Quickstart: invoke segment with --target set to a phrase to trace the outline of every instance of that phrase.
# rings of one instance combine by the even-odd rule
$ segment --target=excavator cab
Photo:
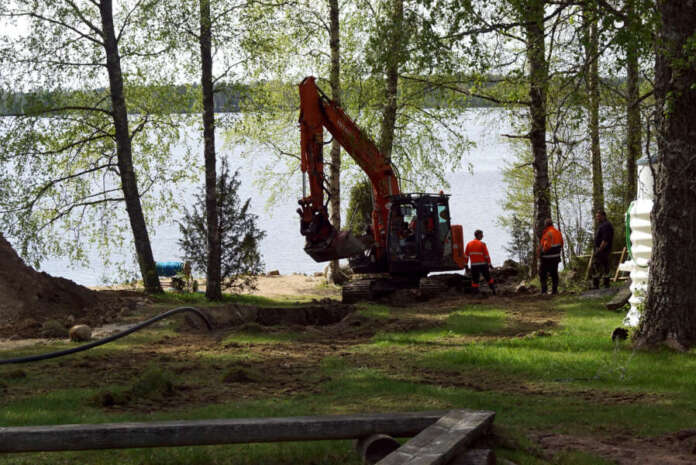
[[[426,275],[431,271],[443,271],[460,269],[453,256],[453,232],[450,224],[449,203],[449,196],[442,194],[401,194],[391,197],[387,243],[387,267],[389,272],[393,274]]]

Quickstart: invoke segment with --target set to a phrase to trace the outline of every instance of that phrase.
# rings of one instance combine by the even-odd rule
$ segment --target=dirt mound
[[[49,320],[55,320],[63,323],[66,327],[78,322],[93,325],[101,324],[117,314],[121,307],[130,305],[127,300],[117,295],[98,293],[64,278],[53,277],[44,272],[38,272],[25,264],[4,237],[0,233],[0,337],[39,337],[41,324]]]

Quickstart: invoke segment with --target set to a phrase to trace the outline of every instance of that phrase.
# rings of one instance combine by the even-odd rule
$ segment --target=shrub
[[[350,191],[350,198],[347,212],[346,223],[351,232],[358,236],[365,234],[366,228],[372,224],[371,216],[373,208],[372,197],[372,188],[369,179],[363,179],[355,184]]]
[[[512,238],[505,250],[518,260],[521,266],[528,266],[531,261],[532,252],[533,248],[531,230],[531,226],[516,215],[514,215],[512,219],[511,228],[511,234]]]
[[[221,279],[226,287],[235,288],[254,287],[256,277],[264,268],[258,248],[261,240],[266,234],[257,227],[257,215],[250,213],[250,198],[241,204],[238,194],[240,183],[238,170],[231,177],[227,163],[223,160],[221,172],[217,180],[218,219],[220,231],[221,247]],[[190,261],[196,270],[203,273],[207,273],[207,227],[205,203],[205,189],[197,195],[191,212],[184,208],[184,217],[179,226],[182,238],[177,242],[184,252],[184,260]]]

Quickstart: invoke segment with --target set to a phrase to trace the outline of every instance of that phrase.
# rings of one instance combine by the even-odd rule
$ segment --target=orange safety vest
[[[552,226],[548,226],[541,235],[540,246],[541,251],[540,256],[543,258],[561,258],[561,252],[564,242],[561,233]]]
[[[470,260],[472,266],[477,265],[486,264],[486,263],[490,265],[491,262],[487,248],[485,243],[477,239],[474,239],[467,243],[464,255],[465,263]]]

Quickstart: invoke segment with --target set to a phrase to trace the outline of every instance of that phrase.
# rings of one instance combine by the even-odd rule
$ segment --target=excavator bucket
[[[305,252],[317,262],[323,262],[343,258],[348,258],[362,253],[366,248],[365,244],[348,231],[338,231],[330,240],[320,244],[309,244],[304,248]]]

